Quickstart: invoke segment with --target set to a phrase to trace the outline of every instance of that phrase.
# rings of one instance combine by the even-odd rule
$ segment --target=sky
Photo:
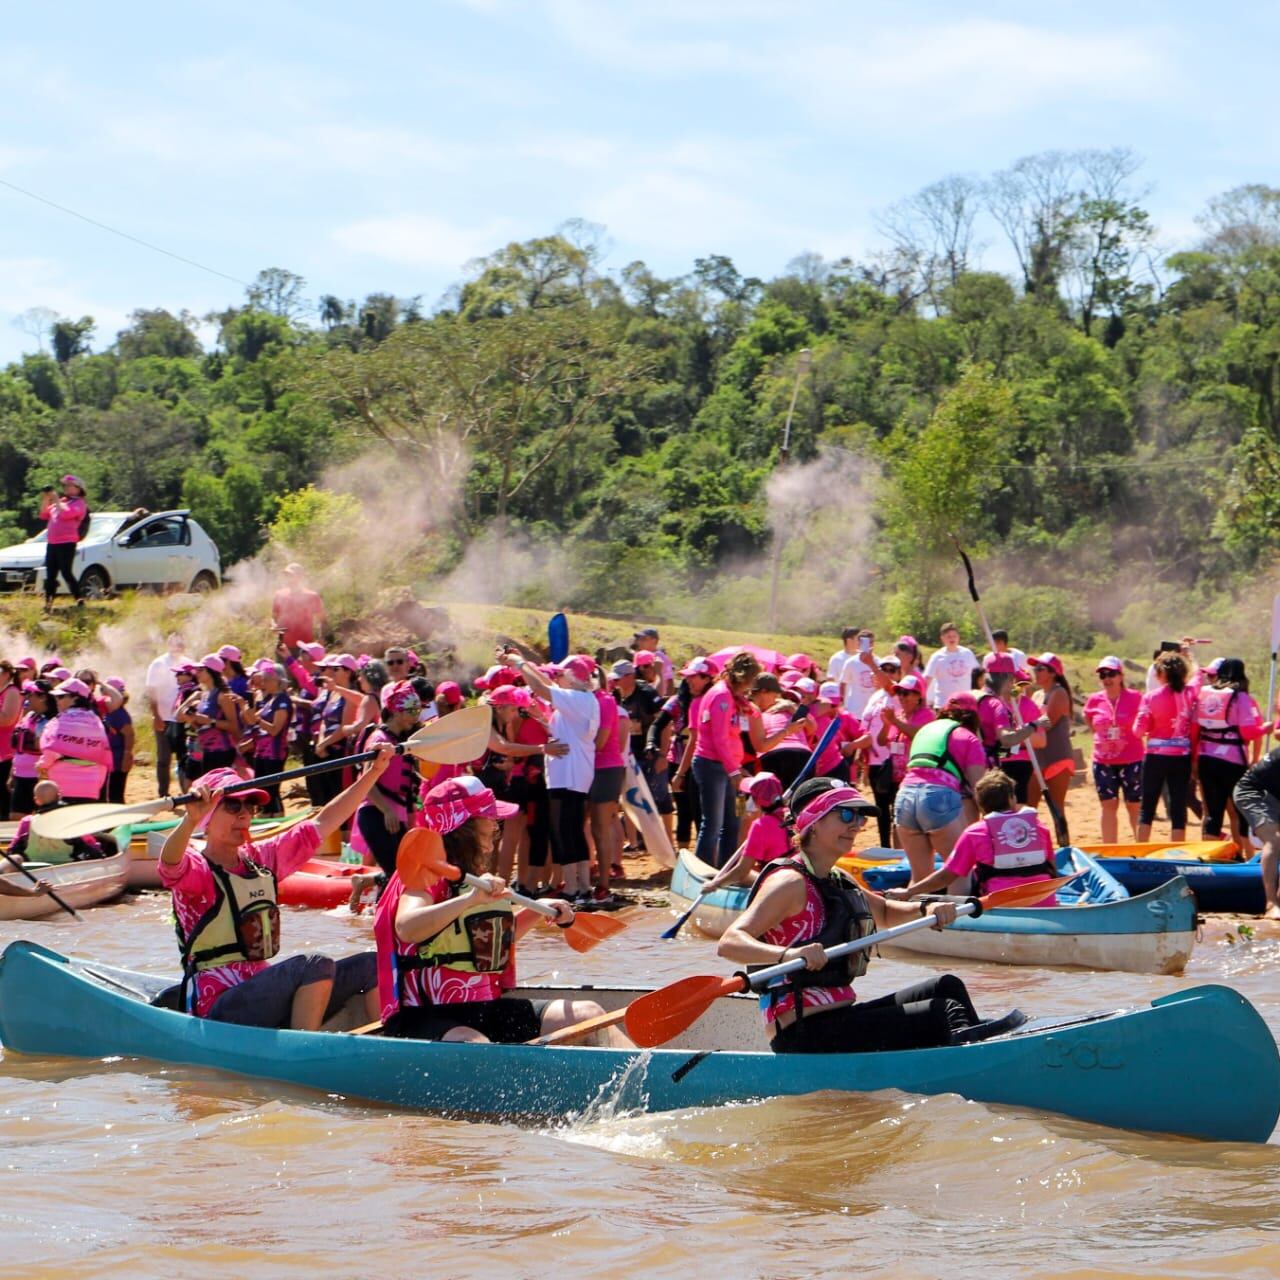
[[[1280,140],[1273,89],[1280,6],[1165,2],[875,5],[845,0],[425,0],[354,3],[225,0],[216,7],[64,0],[54,9],[7,5],[0,45],[0,362],[37,346],[20,319],[33,306],[97,320],[95,350],[108,345],[136,307],[203,313],[239,302],[258,270],[279,266],[304,276],[309,298],[386,292],[435,304],[474,258],[579,217],[603,225],[606,269],[641,259],[664,277],[686,274],[697,257],[726,253],[744,273],[769,278],[801,252],[860,258],[884,245],[877,221],[894,202],[953,172],[985,177],[1025,155],[1055,149],[1129,147],[1141,157],[1145,202],[1169,251],[1195,243],[1195,218],[1212,195],[1246,182],[1280,183]],[[1006,270],[1011,262],[997,226],[982,226],[985,266]],[[14,186],[178,256],[168,257],[18,193]]]

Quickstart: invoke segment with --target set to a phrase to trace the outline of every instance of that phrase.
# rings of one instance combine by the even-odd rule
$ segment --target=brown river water
[[[834,1094],[656,1115],[617,1114],[604,1099],[585,1117],[557,1129],[447,1120],[195,1069],[124,1060],[37,1059],[4,1052],[0,1058],[0,1266],[1,1276],[313,1277],[326,1276],[664,1276],[1057,1277],[1280,1275],[1280,1147],[1210,1144],[1129,1134],[1050,1116],[938,1097]],[[985,1013],[1017,1005],[1033,1015],[1132,1004],[1190,983],[1222,980],[1244,992],[1280,1032],[1280,999],[1274,989],[1280,942],[1265,937],[1228,943],[1221,925],[1210,930],[1182,978],[953,964]],[[522,950],[522,978],[557,972],[571,981],[659,984],[691,972],[726,972],[707,939],[660,940],[668,912],[636,909],[628,932],[581,957],[549,936],[534,934]],[[24,936],[58,950],[153,972],[174,972],[176,955],[167,899],[150,893],[68,920],[0,925],[0,944]],[[285,910],[285,950],[324,949],[335,955],[372,944],[369,924],[346,914]],[[878,959],[861,985],[876,995],[928,973],[925,962]],[[1196,1081],[1186,1080],[1185,1106],[1196,1106]]]

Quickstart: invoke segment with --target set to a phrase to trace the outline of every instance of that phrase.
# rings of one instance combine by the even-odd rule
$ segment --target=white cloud
[[[96,326],[94,346],[100,348],[109,344],[128,321],[128,312],[90,296],[69,280],[67,267],[53,259],[38,257],[14,257],[0,260],[0,361],[37,348],[35,339],[21,330],[15,323],[28,309],[45,306],[61,316],[77,319],[84,315],[93,315]]]
[[[456,271],[473,258],[490,253],[518,233],[511,219],[493,219],[484,224],[458,226],[436,216],[425,214],[401,214],[370,217],[333,230],[330,237],[334,243],[354,254],[377,258],[405,266]]]

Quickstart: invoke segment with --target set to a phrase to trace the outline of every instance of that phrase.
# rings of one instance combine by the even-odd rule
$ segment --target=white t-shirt
[[[173,722],[179,695],[178,679],[171,670],[171,666],[180,664],[184,659],[182,655],[174,657],[167,653],[158,657],[149,664],[145,679],[145,687],[149,695],[154,701],[154,707],[162,720]]]
[[[550,737],[568,745],[568,755],[546,757],[546,780],[548,788],[562,788],[586,794],[590,791],[595,771],[595,739],[600,727],[600,709],[594,694],[587,690],[572,690],[553,686],[549,692],[553,710],[549,722]]]
[[[865,705],[862,717],[864,728],[871,738],[869,759],[872,765],[882,764],[890,756],[889,748],[880,744],[877,739],[884,724],[884,712],[892,703],[897,710],[896,701],[889,692],[882,690],[875,690]]]
[[[838,682],[842,679],[843,672],[847,661],[852,656],[843,647],[831,656],[827,665],[827,680]]]
[[[953,694],[972,691],[971,672],[981,665],[971,649],[960,645],[953,654],[942,648],[931,656],[925,668],[925,677],[929,682],[929,703],[936,709],[942,707]]]
[[[844,709],[861,719],[868,700],[875,690],[875,677],[882,659],[872,655],[872,665],[862,662],[860,653],[855,653],[847,656],[841,679],[846,683]]]

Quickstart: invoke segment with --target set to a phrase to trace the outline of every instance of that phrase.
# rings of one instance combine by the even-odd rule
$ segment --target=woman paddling
[[[280,950],[280,919],[276,898],[278,880],[299,868],[348,820],[393,760],[393,748],[388,745],[372,760],[360,777],[309,821],[300,822],[274,837],[254,845],[249,834],[252,817],[269,796],[257,787],[224,796],[224,789],[242,781],[232,768],[207,771],[193,789],[200,798],[186,806],[180,824],[168,835],[161,852],[159,871],[162,884],[171,891],[184,975],[179,1002],[183,1010],[211,1020],[251,1026],[317,1030],[353,996],[364,993],[367,1018],[377,1017],[375,956],[367,952],[336,961],[323,954],[296,955],[273,965],[268,963]],[[206,836],[203,851],[191,842],[201,829]]]
[[[865,951],[828,962],[823,949],[926,915],[940,928],[956,919],[955,903],[900,903],[863,891],[834,864],[852,851],[858,832],[875,808],[854,789],[833,779],[815,779],[802,784],[793,798],[797,853],[764,867],[755,883],[747,908],[722,937],[717,953],[729,961],[750,966],[769,966],[800,957],[807,967],[776,982],[761,997],[761,1012],[773,1052],[846,1053],[944,1046],[980,1020],[961,980],[947,974],[871,1001],[857,1001],[853,982],[867,970],[869,957]]]
[[[498,801],[477,777],[465,776],[448,780],[428,792],[421,815],[424,826],[440,834],[447,860],[464,874],[479,877],[484,887],[442,879],[425,888],[405,887],[398,873],[392,876],[380,901],[375,921],[378,963],[378,988],[384,1031],[388,1036],[448,1041],[519,1043],[602,1014],[597,1002],[572,1000],[534,1001],[509,994],[516,985],[515,952],[517,942],[540,917],[530,911],[516,915],[502,879],[494,874],[500,820],[515,816],[518,807]],[[557,923],[567,927],[574,919],[573,907],[561,898],[541,899],[557,912]],[[623,1048],[631,1045],[618,1031],[610,1030],[609,1042]]]

